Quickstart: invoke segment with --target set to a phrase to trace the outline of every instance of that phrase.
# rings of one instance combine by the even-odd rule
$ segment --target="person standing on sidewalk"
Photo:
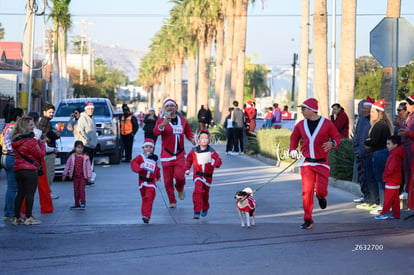
[[[234,102],[233,100],[233,108],[234,108],[231,114],[231,119],[233,128],[233,132],[234,142],[233,140],[234,151],[232,155],[244,154],[244,151],[243,132],[246,120],[245,117],[243,110],[242,110],[237,106],[239,106],[239,102],[235,100]]]
[[[332,113],[330,118],[341,135],[342,138],[349,138],[349,119],[344,109],[339,103],[336,103],[331,106],[332,110]]]
[[[183,200],[185,197],[184,187],[185,183],[185,172],[184,168],[185,164],[184,135],[194,146],[196,143],[192,131],[186,119],[178,115],[177,112],[178,107],[176,102],[172,99],[168,98],[163,101],[164,116],[157,120],[154,130],[154,134],[157,136],[161,136],[161,160],[165,187],[169,200],[169,208],[176,208],[176,200],[174,192],[174,178],[175,180],[175,188],[178,193],[179,199]]]
[[[156,143],[158,137],[154,135],[154,130],[153,132],[157,119],[158,121],[158,116],[156,116],[154,107],[150,107],[149,112],[145,117],[144,120],[144,124],[145,124],[143,128],[144,132],[144,135],[145,139],[149,138],[153,139],[154,143],[154,147]]]
[[[295,126],[290,139],[290,144],[289,153],[291,158],[296,159],[299,157],[297,150],[300,141],[302,142],[301,147],[302,156],[299,164],[302,178],[302,194],[304,213],[304,222],[301,226],[302,229],[311,229],[313,223],[312,214],[314,203],[314,192],[316,188],[316,194],[321,209],[325,209],[327,205],[326,197],[328,193],[327,189],[329,180],[330,168],[328,161],[328,153],[330,149],[337,149],[340,143],[341,137],[338,131],[334,125],[330,120],[318,115],[318,101],[314,98],[309,98],[300,105],[302,112],[305,119],[301,121]]]
[[[139,128],[139,125],[136,117],[131,113],[129,108],[126,103],[122,105],[123,114],[121,117],[120,124],[121,132],[121,136],[124,147],[125,153],[125,157],[124,162],[130,162],[132,158],[132,153],[133,147],[134,137]]]
[[[51,193],[51,199],[59,199],[59,195],[53,194],[51,187],[54,180],[55,172],[55,161],[57,152],[56,141],[60,136],[60,129],[53,129],[50,120],[54,117],[55,108],[53,104],[46,103],[42,109],[42,115],[38,127],[46,138],[46,155],[44,158],[46,170],[47,178],[49,186]]]

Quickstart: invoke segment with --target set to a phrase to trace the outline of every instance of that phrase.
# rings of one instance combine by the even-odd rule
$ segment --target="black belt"
[[[176,154],[175,152],[175,154],[170,151],[166,148],[163,149],[169,154],[173,156],[176,156],[180,154],[184,151],[184,147],[182,148],[180,148],[177,152]]]
[[[152,178],[148,178],[143,176],[139,176],[139,179],[146,182],[153,182],[153,179]]]
[[[54,153],[56,152],[50,152],[46,153],[46,155],[56,154]]]
[[[326,158],[316,159],[306,157],[305,160],[306,161],[314,163],[319,163],[326,162]]]
[[[204,177],[212,177],[212,174],[210,173],[196,172],[196,175]]]

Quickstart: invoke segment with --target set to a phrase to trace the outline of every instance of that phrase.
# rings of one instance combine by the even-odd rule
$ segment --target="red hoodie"
[[[386,184],[387,185],[394,186],[398,186],[401,184],[402,178],[402,171],[403,159],[405,155],[404,150],[402,146],[398,146],[390,152],[389,156],[386,163],[385,169],[383,175],[383,180]]]

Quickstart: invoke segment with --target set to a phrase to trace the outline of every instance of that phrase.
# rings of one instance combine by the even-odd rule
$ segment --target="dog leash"
[[[258,191],[266,185],[273,181],[273,180],[279,176],[292,166],[294,164],[298,161],[298,159],[294,159],[290,164],[281,171],[274,176],[266,182],[261,185],[256,189],[252,192],[254,193]]]

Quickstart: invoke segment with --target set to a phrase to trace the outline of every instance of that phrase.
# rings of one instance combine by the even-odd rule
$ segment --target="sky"
[[[69,39],[81,34],[81,20],[87,21],[85,32],[94,42],[108,45],[116,44],[122,47],[147,50],[153,36],[161,27],[173,4],[166,0],[110,0],[71,0],[70,12],[74,23],[69,32]],[[301,0],[265,0],[263,5],[261,0],[256,0],[255,5],[250,5],[249,10],[246,52],[248,56],[254,56],[253,62],[276,66],[291,66],[294,53],[300,53]],[[356,56],[369,55],[369,33],[381,20],[386,15],[387,0],[358,0],[357,11],[357,37]],[[0,22],[5,30],[5,41],[23,41],[25,22],[25,8],[26,0],[0,0]],[[43,41],[43,33],[46,28],[51,28],[52,22],[46,17],[36,17],[35,45],[41,45]],[[402,0],[401,14],[414,26],[414,0]],[[336,0],[337,23],[336,38],[338,62],[339,58],[341,11],[342,0]],[[330,48],[332,34],[331,23],[332,17],[328,16],[328,48]],[[328,15],[332,15],[332,4],[334,0],[327,0],[328,6]],[[310,5],[312,14],[314,0],[310,0]],[[43,0],[36,0],[41,8],[43,4]]]

